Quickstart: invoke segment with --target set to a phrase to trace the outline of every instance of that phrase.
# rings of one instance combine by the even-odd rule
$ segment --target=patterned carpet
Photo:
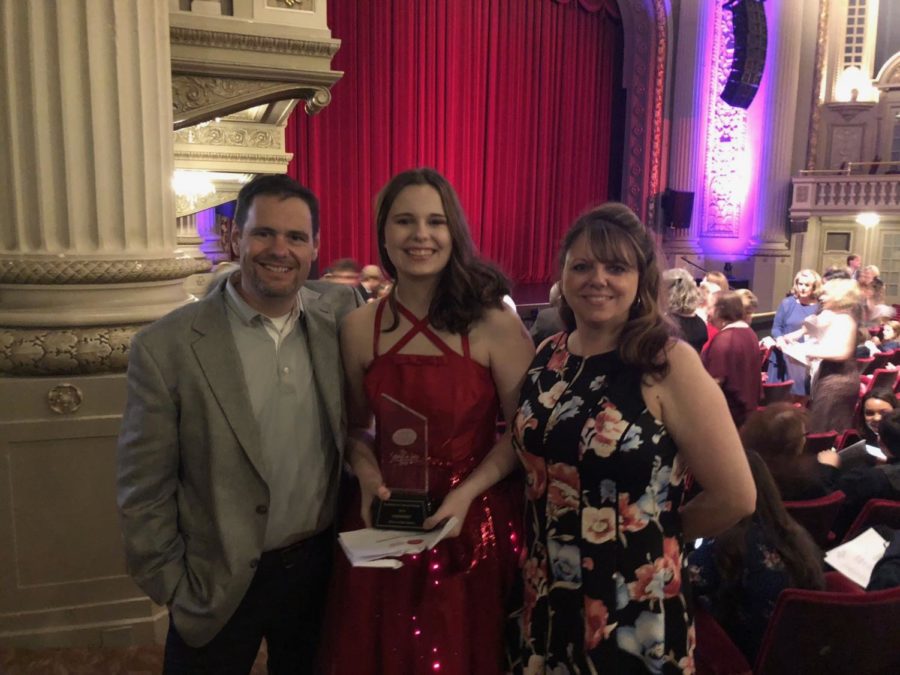
[[[163,647],[154,645],[118,649],[82,648],[31,650],[11,648],[0,648],[0,675],[158,675],[162,672]],[[265,645],[263,645],[252,671],[252,675],[267,675]]]

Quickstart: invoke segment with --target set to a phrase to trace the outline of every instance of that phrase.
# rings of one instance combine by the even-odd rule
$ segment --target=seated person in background
[[[668,316],[680,327],[680,336],[699,353],[709,338],[706,326],[706,321],[698,315],[697,309],[701,302],[701,293],[691,274],[682,268],[674,268],[663,271],[663,278],[668,297]]]
[[[358,263],[354,260],[350,258],[342,258],[333,261],[323,274],[322,278],[327,281],[352,286],[358,286],[360,279],[360,269]]]
[[[741,439],[745,448],[757,452],[766,463],[784,501],[816,499],[832,492],[829,479],[830,475],[828,468],[821,468],[813,455],[804,454],[808,414],[805,409],[796,407],[789,403],[776,403],[754,412],[749,417],[740,431]]]
[[[866,394],[861,404],[861,417],[856,426],[862,438],[870,445],[879,446],[879,427],[883,416],[898,407],[896,395],[889,389],[874,389]]]
[[[822,554],[809,534],[787,512],[773,479],[761,457],[749,449],[747,454],[757,491],[756,511],[714,539],[708,539],[689,556],[689,571],[696,600],[705,605],[743,653],[749,663],[754,663],[763,636],[779,595],[786,588],[821,590],[825,587]]]
[[[717,294],[711,320],[719,330],[701,357],[704,366],[721,387],[736,426],[740,428],[747,416],[758,407],[761,391],[760,358],[757,336],[744,320],[745,311],[741,296],[732,291],[724,291]]]
[[[384,277],[380,268],[378,265],[368,264],[363,267],[360,274],[360,281],[357,289],[360,293],[366,302],[371,302],[376,298],[376,294],[379,287],[384,282]]]
[[[874,567],[866,591],[882,590],[900,586],[900,530],[895,530],[882,526],[876,526],[876,531],[889,542],[883,556]]]
[[[890,352],[900,348],[900,321],[894,320],[890,320],[883,323],[880,339],[876,338],[878,346],[882,352]]]
[[[537,314],[529,332],[536,346],[540,344],[547,338],[565,330],[564,325],[559,315],[558,306],[559,308],[561,293],[558,280],[551,287],[549,293],[549,300],[550,307],[540,310]]]
[[[887,463],[874,466],[864,466],[841,471],[841,457],[835,452],[824,452],[819,454],[819,461],[830,467],[832,489],[842,490],[846,496],[833,525],[832,529],[839,542],[869,499],[887,499],[900,501],[900,409],[894,409],[882,416],[879,428],[880,447],[887,458]]]
[[[696,314],[706,322],[707,334],[707,341],[704,345],[705,348],[718,331],[713,325],[711,321],[711,317],[716,295],[724,289],[714,283],[703,280],[697,285],[700,292],[700,302],[696,310]]]
[[[708,271],[703,280],[704,281],[715,284],[721,291],[726,291],[730,290],[729,282],[727,277],[724,273],[716,271]]]

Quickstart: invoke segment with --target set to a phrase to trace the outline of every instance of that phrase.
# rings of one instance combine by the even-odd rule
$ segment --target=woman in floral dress
[[[605,204],[579,218],[566,236],[561,256],[563,301],[561,313],[568,330],[548,339],[539,349],[523,388],[512,439],[527,472],[523,608],[515,615],[519,638],[514,647],[517,673],[693,673],[694,634],[690,594],[685,579],[684,540],[716,535],[754,510],[755,490],[744,453],[720,389],[706,373],[695,350],[670,336],[670,327],[660,313],[660,276],[653,242],[636,216],[623,204]],[[687,469],[704,489],[682,508],[682,490]]]

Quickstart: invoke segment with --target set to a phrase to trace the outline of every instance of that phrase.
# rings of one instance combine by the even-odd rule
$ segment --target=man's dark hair
[[[847,266],[851,266],[849,265],[855,260],[860,259],[860,256],[856,254],[851,254],[847,256],[846,260]]]
[[[360,274],[360,266],[353,258],[341,258],[335,260],[331,263],[326,271],[332,273],[342,272],[347,273]]]
[[[833,279],[848,279],[852,278],[850,273],[847,267],[837,266],[830,266],[822,275],[823,282],[832,280]]]
[[[312,233],[314,238],[318,235],[319,227],[319,203],[315,195],[307,188],[301,185],[292,178],[285,174],[266,174],[257,176],[242,187],[238,195],[234,216],[234,224],[241,233],[247,219],[250,207],[257,196],[264,195],[275,196],[282,200],[295,197],[304,201],[310,209],[312,224]]]
[[[900,458],[900,407],[888,412],[883,416],[879,425],[879,437],[881,445],[887,450],[893,458]]]

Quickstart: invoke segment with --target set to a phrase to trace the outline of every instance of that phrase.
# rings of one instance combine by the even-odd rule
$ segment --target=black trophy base
[[[380,529],[419,531],[424,531],[423,523],[431,514],[431,505],[428,496],[424,494],[398,491],[393,490],[389,500],[383,501],[376,498],[373,503],[373,527]]]

